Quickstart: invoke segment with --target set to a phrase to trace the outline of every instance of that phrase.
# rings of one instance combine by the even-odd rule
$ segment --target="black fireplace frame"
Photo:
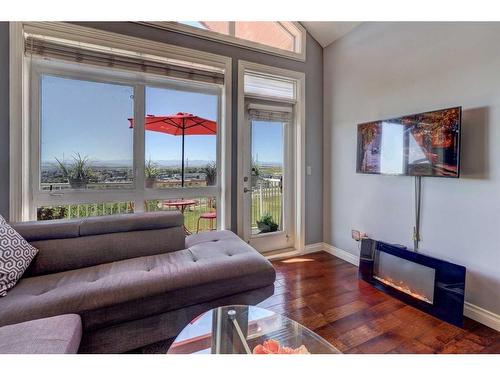
[[[389,244],[371,239],[363,239],[361,243],[359,270],[359,275],[361,279],[368,282],[378,289],[386,293],[399,299],[408,304],[440,319],[459,327],[463,327],[463,315],[466,271],[466,267],[408,250],[402,246]],[[373,270],[376,256],[376,252],[384,252],[397,257],[431,268],[435,270],[434,293],[433,304],[428,303],[381,282],[373,277]]]

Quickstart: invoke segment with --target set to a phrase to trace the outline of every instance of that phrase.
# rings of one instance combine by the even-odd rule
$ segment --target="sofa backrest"
[[[152,255],[185,249],[185,236],[183,224],[183,216],[178,212],[152,212],[87,218],[83,219],[46,221],[18,223],[12,225],[24,238],[39,250],[39,252],[26,272],[25,276],[34,276],[71,270],[131,258]]]

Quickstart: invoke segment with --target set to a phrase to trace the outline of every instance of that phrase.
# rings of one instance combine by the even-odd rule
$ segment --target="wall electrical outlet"
[[[355,241],[359,241],[364,238],[368,238],[367,234],[358,230],[353,230],[355,229],[351,230],[351,236]]]

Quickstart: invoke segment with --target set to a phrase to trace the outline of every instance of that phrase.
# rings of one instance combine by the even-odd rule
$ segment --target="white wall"
[[[498,46],[500,34],[500,23],[365,23],[324,50],[324,157],[324,242],[358,255],[357,244],[350,237],[351,227],[365,231],[373,238],[412,247],[412,231],[414,219],[413,178],[355,174],[356,144],[356,124],[363,122],[459,105],[463,106],[462,135],[462,175],[460,179],[423,178],[422,225],[421,252],[467,266],[466,301],[500,315],[500,50]]]

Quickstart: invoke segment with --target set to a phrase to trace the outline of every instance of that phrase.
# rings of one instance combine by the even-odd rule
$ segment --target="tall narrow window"
[[[296,189],[294,184],[296,171],[294,167],[296,163],[295,155],[297,82],[290,78],[246,69],[242,75],[244,96],[245,124],[239,128],[243,132],[241,174],[242,187],[241,189],[242,219],[239,225],[239,230],[244,239],[260,251],[264,252],[281,249],[292,246],[297,235],[294,220]]]

